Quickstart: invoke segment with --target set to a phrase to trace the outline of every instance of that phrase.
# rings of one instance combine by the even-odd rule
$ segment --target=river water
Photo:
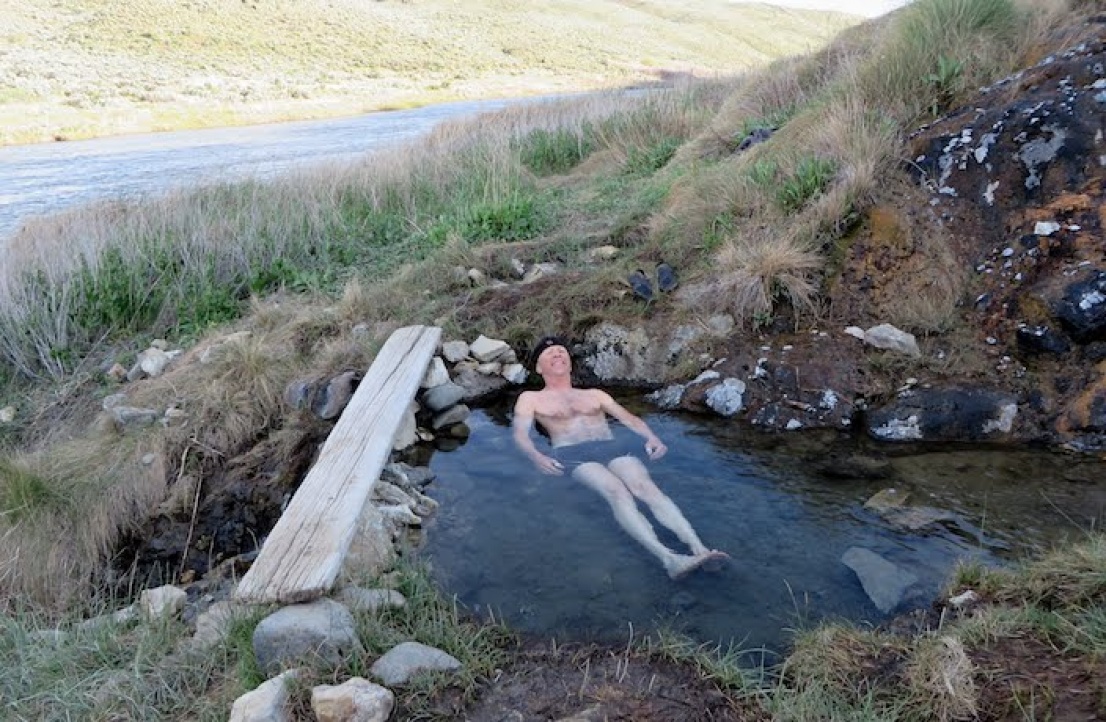
[[[425,134],[440,122],[499,109],[524,102],[541,102],[537,99],[458,102],[330,120],[281,123],[267,125],[122,136],[89,140],[0,147],[0,244],[12,236],[25,220],[102,200],[132,199],[181,187],[254,178],[267,179],[287,171],[329,161],[344,160]]]
[[[521,630],[565,640],[625,642],[628,634],[671,628],[702,642],[773,651],[785,649],[792,631],[829,618],[877,624],[895,615],[932,604],[960,560],[1003,566],[1095,529],[1106,508],[1106,464],[1053,453],[963,449],[923,452],[810,433],[753,434],[748,427],[697,416],[660,413],[638,404],[636,409],[671,449],[651,470],[656,481],[679,506],[707,544],[731,553],[734,562],[718,573],[699,572],[672,582],[653,558],[618,528],[604,500],[567,477],[540,476],[512,447],[507,410],[475,411],[469,441],[455,451],[434,453],[430,466],[439,476],[429,490],[442,505],[426,530],[423,552],[443,588],[475,612],[492,615]],[[880,611],[866,593],[858,577],[841,559],[850,548],[870,550],[916,579],[895,609]],[[908,494],[911,514],[880,513],[864,503],[889,487]],[[915,529],[903,520],[929,520]],[[676,541],[659,530],[662,541]]]

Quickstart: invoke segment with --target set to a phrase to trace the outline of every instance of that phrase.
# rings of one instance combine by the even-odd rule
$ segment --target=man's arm
[[[512,423],[513,431],[513,438],[517,447],[527,456],[542,473],[553,475],[563,475],[564,471],[561,463],[539,451],[534,444],[530,434],[534,423],[534,413],[532,392],[523,392],[516,402]]]
[[[645,439],[645,450],[649,459],[660,459],[667,451],[667,446],[657,437],[644,420],[635,415],[619,404],[607,393],[597,389],[593,392],[598,395],[602,410]]]

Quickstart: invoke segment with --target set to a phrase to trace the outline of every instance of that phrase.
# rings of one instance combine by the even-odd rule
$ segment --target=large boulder
[[[323,599],[312,602],[285,607],[263,619],[256,627],[253,636],[253,647],[259,667],[267,674],[274,674],[286,668],[320,659],[334,666],[341,664],[347,657],[363,651],[352,615],[345,606],[329,599]]]
[[[1002,392],[977,389],[951,388],[938,389],[934,388],[907,392],[891,404],[870,412],[867,419],[867,431],[873,438],[884,441],[981,441],[999,439],[1010,433],[1018,411],[1017,401],[1012,395]]]

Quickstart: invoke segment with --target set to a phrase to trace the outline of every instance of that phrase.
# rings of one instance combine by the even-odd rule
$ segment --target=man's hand
[[[531,458],[536,467],[544,474],[549,475],[555,475],[559,476],[564,474],[564,468],[562,464],[556,460],[539,452],[531,456]]]
[[[659,459],[665,455],[667,451],[667,446],[659,439],[655,437],[647,441],[645,445],[645,450],[647,455],[650,460],[655,460]]]

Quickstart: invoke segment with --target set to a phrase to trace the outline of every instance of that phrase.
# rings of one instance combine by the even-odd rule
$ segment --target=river
[[[252,178],[266,179],[293,169],[329,161],[350,159],[360,154],[423,135],[442,121],[492,111],[523,102],[540,102],[543,98],[523,100],[466,101],[320,121],[292,122],[252,126],[132,135],[88,140],[0,147],[0,243],[7,241],[26,220],[102,200],[132,199],[181,187]]]

